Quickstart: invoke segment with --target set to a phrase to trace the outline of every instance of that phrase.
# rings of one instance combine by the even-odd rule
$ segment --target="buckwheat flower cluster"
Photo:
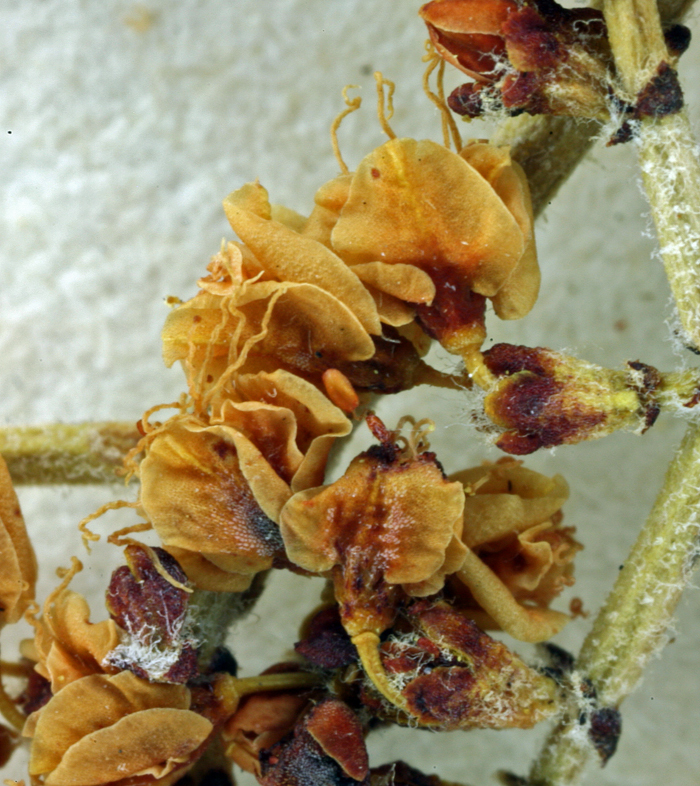
[[[186,774],[212,745],[265,786],[336,784],[441,786],[402,762],[371,768],[363,739],[379,721],[444,730],[529,728],[560,710],[560,684],[483,631],[497,628],[522,641],[543,642],[570,619],[548,606],[572,580],[572,560],[579,546],[561,522],[567,483],[524,469],[515,459],[447,475],[426,439],[432,422],[404,418],[395,432],[367,409],[374,398],[421,384],[494,387],[495,372],[482,351],[487,300],[501,319],[518,319],[530,311],[538,295],[539,277],[528,184],[507,150],[479,141],[454,146],[396,137],[381,116],[390,140],[373,151],[350,173],[339,156],[342,173],[319,188],[309,217],[272,204],[263,185],[250,182],[224,199],[224,210],[238,239],[223,243],[190,301],[173,303],[162,332],[165,364],[181,363],[188,389],[165,422],[151,422],[154,406],[140,421],[142,438],[125,463],[141,482],[137,501],[104,507],[133,507],[144,521],[112,534],[109,541],[125,547],[124,564],[113,573],[106,591],[107,619],[91,623],[87,601],[68,585],[81,566],[76,562],[47,600],[22,651],[33,669],[21,704],[27,717],[22,733],[32,739],[30,773],[37,784],[72,786],[171,784]],[[327,579],[326,606],[304,626],[295,661],[277,664],[256,677],[237,679],[235,658],[222,646],[225,633],[206,626],[207,610],[253,597],[271,568]],[[325,477],[332,451],[363,417],[377,442],[355,457],[333,483]],[[467,374],[447,376],[422,360],[432,339],[463,360]],[[129,535],[152,528],[161,545],[147,547]]]

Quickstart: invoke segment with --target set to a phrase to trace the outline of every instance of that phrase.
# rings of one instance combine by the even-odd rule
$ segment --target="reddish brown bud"
[[[415,725],[441,730],[484,728],[530,727],[556,712],[558,705],[558,692],[554,681],[527,666],[512,652],[479,629],[477,625],[444,603],[421,601],[412,605],[406,614],[413,627],[412,634],[389,639],[380,649],[382,661],[389,680],[403,700],[402,711],[387,710],[386,704],[374,700],[371,691],[364,691],[364,701],[380,716],[402,724]]]
[[[109,663],[123,669],[129,669],[141,677],[155,681],[186,683],[198,673],[196,655],[193,643],[187,640],[185,626],[189,590],[186,576],[174,558],[162,549],[130,544],[125,551],[127,564],[113,572],[106,598],[107,607],[113,619],[129,636],[129,641],[123,641],[108,657]]]
[[[357,652],[342,624],[338,608],[334,605],[323,609],[314,615],[308,622],[302,632],[303,639],[294,646],[295,651],[308,659],[311,663],[324,669],[335,669],[350,665],[358,659]]]
[[[565,9],[552,0],[536,0],[519,6],[506,0],[440,0],[423,6],[421,12],[438,55],[476,80],[479,85],[459,88],[450,96],[449,105],[457,113],[474,116],[485,107],[504,107],[512,114],[527,112],[602,118],[608,116],[607,103],[609,96],[612,59],[607,42],[602,14],[594,9]]]
[[[485,399],[484,406],[487,416],[505,432],[495,443],[505,452],[517,455],[532,453],[539,448],[574,443],[603,436],[623,428],[644,430],[653,423],[658,412],[654,394],[658,381],[658,371],[644,364],[629,363],[627,372],[613,371],[543,348],[497,344],[483,355],[486,366],[498,380]]]

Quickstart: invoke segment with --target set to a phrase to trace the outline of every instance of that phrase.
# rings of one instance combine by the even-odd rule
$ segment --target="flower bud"
[[[379,716],[406,725],[417,725],[437,730],[484,728],[528,728],[554,714],[559,709],[559,693],[555,681],[529,667],[504,645],[488,636],[477,625],[444,602],[426,601],[415,602],[406,612],[412,631],[390,636],[380,649],[380,656],[389,680],[402,700],[402,707],[389,707],[386,703],[372,698],[372,687],[365,691],[364,698]]]
[[[645,430],[654,423],[659,412],[654,393],[660,381],[658,370],[637,362],[628,363],[628,372],[612,371],[545,348],[532,348],[498,343],[483,355],[485,364],[497,381],[484,400],[485,413],[504,433],[495,442],[503,451],[516,455],[529,454],[540,448],[574,443],[607,435],[619,429]]]

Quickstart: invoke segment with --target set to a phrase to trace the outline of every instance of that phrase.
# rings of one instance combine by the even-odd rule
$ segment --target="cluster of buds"
[[[427,26],[432,44],[438,56],[474,80],[455,89],[448,99],[449,106],[457,114],[472,118],[491,110],[504,110],[513,116],[525,112],[607,120],[612,113],[628,121],[648,115],[659,116],[679,111],[684,103],[673,66],[689,44],[690,32],[678,24],[665,31],[668,56],[648,85],[635,97],[625,95],[617,83],[603,13],[593,8],[565,8],[553,0],[433,0],[421,8],[420,13]],[[617,135],[612,141],[626,141],[625,133]]]

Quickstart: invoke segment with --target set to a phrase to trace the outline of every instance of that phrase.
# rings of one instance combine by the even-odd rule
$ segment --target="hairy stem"
[[[58,483],[72,484],[117,482],[118,478],[116,471],[121,468],[124,456],[138,442],[140,435],[134,423],[113,422],[91,422],[79,424],[51,424],[39,426],[0,428],[0,453],[6,460],[14,485]]]
[[[648,197],[666,272],[677,307],[686,343],[700,347],[700,269],[697,264],[700,241],[700,161],[686,112],[659,117],[645,117],[639,121],[637,141],[644,186]],[[661,63],[669,60],[658,9],[655,0],[605,0],[603,7],[611,47],[620,81],[632,100],[656,74]]]
[[[649,661],[666,644],[666,632],[683,590],[687,585],[700,551],[700,427],[694,423],[687,431],[678,452],[668,469],[663,486],[648,519],[620,573],[612,590],[583,645],[577,664],[580,674],[592,681],[601,706],[617,706],[635,687]],[[529,786],[573,786],[578,783],[592,748],[585,733],[574,718],[565,718],[551,735],[530,774]]]
[[[639,158],[645,190],[649,201],[665,269],[677,308],[686,343],[700,348],[700,266],[698,260],[700,245],[700,160],[687,116],[684,112],[658,119],[646,119],[641,122],[638,140]]]

